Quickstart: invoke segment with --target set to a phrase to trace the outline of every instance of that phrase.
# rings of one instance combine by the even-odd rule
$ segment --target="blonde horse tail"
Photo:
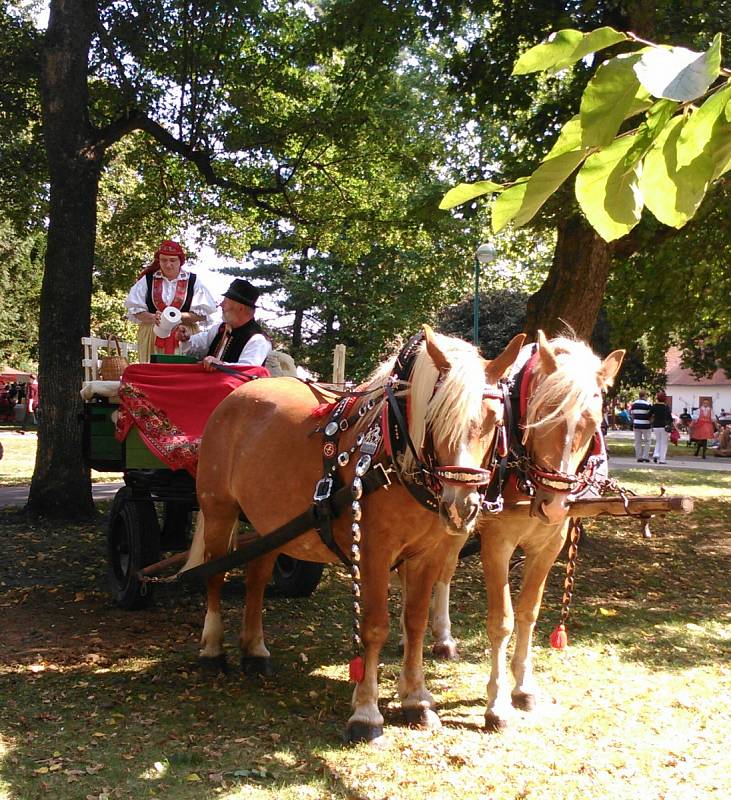
[[[203,512],[199,511],[197,515],[196,527],[188,554],[187,561],[179,572],[183,572],[194,567],[198,566],[204,562],[205,547],[204,532],[204,519]]]
[[[199,511],[197,515],[196,526],[186,562],[179,572],[183,572],[203,564],[205,560],[205,526],[203,512]],[[234,524],[229,537],[228,548],[229,551],[236,549],[239,524],[237,519]]]

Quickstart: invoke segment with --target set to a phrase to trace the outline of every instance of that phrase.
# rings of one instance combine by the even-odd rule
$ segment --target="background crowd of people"
[[[663,391],[658,391],[652,403],[648,398],[648,393],[641,389],[636,400],[628,404],[615,415],[618,422],[631,426],[634,436],[636,460],[641,463],[666,463],[669,442],[676,444],[680,441],[682,431],[687,433],[687,445],[695,447],[694,456],[706,459],[709,447],[714,448],[714,456],[731,457],[731,413],[724,409],[717,415],[713,414],[711,403],[703,398],[698,408],[686,409],[677,417],[673,415],[667,403],[667,397]],[[650,448],[654,441],[654,447],[650,457]]]
[[[39,403],[39,397],[38,382],[34,374],[30,374],[26,382],[5,382],[0,379],[0,421],[16,423],[16,406],[24,406],[21,431],[23,432],[36,423]]]

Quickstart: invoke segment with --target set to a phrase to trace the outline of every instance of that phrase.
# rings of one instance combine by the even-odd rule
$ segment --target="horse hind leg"
[[[183,570],[222,556],[227,552],[232,538],[238,528],[238,510],[227,515],[215,516],[210,514],[204,517],[203,511],[199,512],[195,531],[188,558]],[[220,573],[206,578],[207,605],[201,640],[200,661],[203,666],[217,670],[226,671],[226,663],[223,645],[224,631],[221,610],[221,590],[224,580],[224,574]]]
[[[452,636],[450,612],[450,592],[451,582],[456,570],[458,558],[466,537],[454,537],[448,557],[445,559],[434,587],[431,620],[431,629],[434,642],[432,648],[432,653],[435,658],[446,660],[457,660],[459,656],[457,642]]]
[[[278,553],[269,553],[249,563],[246,576],[246,595],[239,639],[242,672],[247,675],[260,675],[268,677],[274,674],[270,653],[265,644],[263,628],[263,604],[265,589],[270,580]]]
[[[439,563],[438,559],[423,558],[410,562],[406,571],[408,578],[408,591],[405,595],[403,613],[402,617],[405,631],[403,664],[399,679],[399,694],[405,720],[407,724],[427,729],[439,728],[441,723],[434,709],[436,704],[432,695],[426,688],[423,667],[423,641],[428,619],[430,594]]]

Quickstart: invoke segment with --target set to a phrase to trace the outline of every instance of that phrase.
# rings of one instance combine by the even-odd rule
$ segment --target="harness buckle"
[[[503,512],[504,502],[502,494],[499,494],[494,501],[492,501],[485,499],[482,504],[482,510],[487,513],[494,514]]]
[[[328,499],[332,493],[333,481],[332,477],[326,476],[317,481],[313,498],[313,502],[320,502]]]
[[[386,469],[382,463],[378,462],[372,466],[372,470],[381,472],[385,481],[383,487],[386,491],[391,486],[392,482],[389,473],[392,473],[392,468]]]

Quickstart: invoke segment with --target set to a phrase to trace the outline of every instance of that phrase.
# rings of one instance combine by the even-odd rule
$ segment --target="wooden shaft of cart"
[[[668,513],[692,513],[694,505],[693,499],[689,497],[665,496],[627,496],[626,501],[619,497],[597,497],[577,500],[569,504],[569,516],[585,518],[603,515],[620,516],[649,516]],[[152,576],[181,565],[187,560],[188,550],[143,568],[139,572],[139,576]],[[511,516],[528,515],[531,501],[521,501],[515,504],[505,505],[502,515]],[[256,533],[248,532],[237,536],[237,549],[259,538]]]

